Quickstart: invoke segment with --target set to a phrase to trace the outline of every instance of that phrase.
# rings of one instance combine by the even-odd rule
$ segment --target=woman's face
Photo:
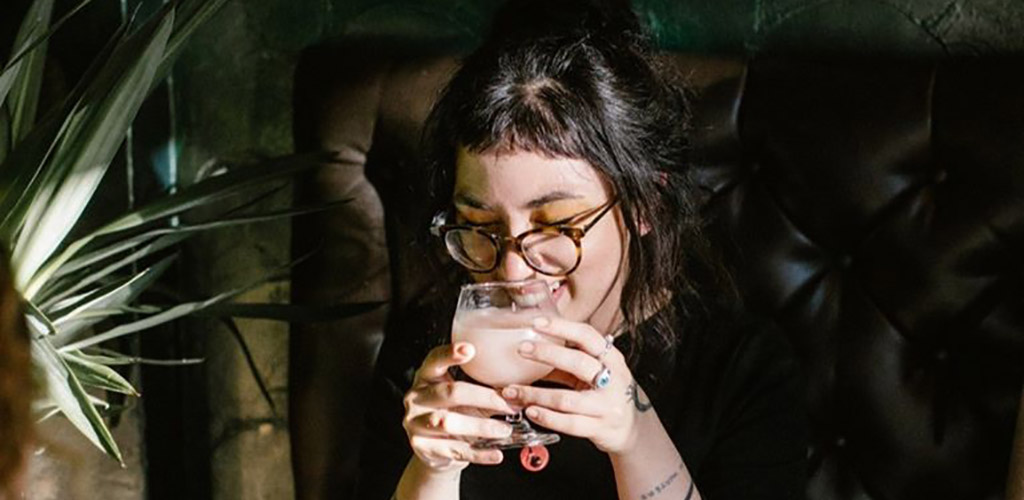
[[[459,148],[456,166],[456,178],[453,200],[458,222],[480,226],[495,234],[516,236],[528,230],[572,217],[608,203],[612,195],[611,189],[592,166],[583,160],[564,158],[552,158],[528,152],[484,153],[478,154]],[[566,319],[589,323],[600,331],[607,332],[621,319],[619,313],[622,288],[625,278],[628,235],[621,218],[621,212],[616,207],[589,229],[582,241],[582,259],[576,270],[567,277],[559,278],[544,275],[529,267],[514,249],[507,248],[497,268],[489,273],[472,273],[476,281],[542,279],[551,284],[559,310]],[[591,216],[573,224],[581,228],[595,217]]]

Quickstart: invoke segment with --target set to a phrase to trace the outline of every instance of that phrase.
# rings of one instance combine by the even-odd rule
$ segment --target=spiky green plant
[[[201,230],[293,215],[313,210],[289,210],[271,214],[245,215],[232,211],[219,219],[190,225],[169,222],[185,213],[237,195],[308,168],[323,158],[294,157],[269,161],[202,180],[90,230],[76,229],[82,237],[70,238],[103,179],[143,101],[168,72],[189,36],[224,4],[225,0],[185,0],[169,3],[142,24],[126,21],[69,96],[40,118],[36,118],[48,37],[87,0],[65,17],[51,23],[54,0],[34,0],[20,28],[11,55],[0,73],[0,242],[8,243],[17,285],[27,304],[33,359],[45,381],[45,390],[34,406],[41,420],[61,413],[95,445],[120,462],[122,456],[99,410],[107,406],[101,391],[137,395],[136,388],[111,367],[139,360],[102,348],[101,344],[208,308],[232,298],[243,290],[232,290],[204,300],[159,308],[136,305],[136,300],[171,264],[165,250]]]

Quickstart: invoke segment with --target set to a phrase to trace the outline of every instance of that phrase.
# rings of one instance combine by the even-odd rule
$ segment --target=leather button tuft
[[[835,446],[839,448],[842,448],[846,446],[846,438],[842,436],[838,436],[835,440]]]
[[[934,178],[934,183],[936,184],[940,184],[946,181],[948,176],[948,172],[945,170],[939,170],[936,174]]]
[[[941,349],[936,352],[934,356],[936,361],[940,362],[944,362],[948,360],[949,354],[948,350],[942,349]]]

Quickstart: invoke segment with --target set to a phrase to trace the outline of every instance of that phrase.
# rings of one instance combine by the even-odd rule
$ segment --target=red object
[[[544,469],[549,462],[549,453],[545,445],[539,445],[537,446],[529,446],[522,448],[520,455],[520,460],[523,467],[527,470],[533,472],[538,472]]]

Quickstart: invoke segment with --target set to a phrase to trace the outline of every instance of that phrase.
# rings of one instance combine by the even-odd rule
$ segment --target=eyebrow
[[[565,191],[557,190],[534,199],[526,203],[523,208],[528,209],[535,209],[554,202],[572,199],[578,199],[583,198],[583,196]],[[470,195],[463,193],[456,193],[454,196],[454,203],[468,206],[475,209],[484,210],[492,210],[488,205]]]
[[[466,205],[472,208],[480,210],[490,210],[490,207],[484,203],[469,195],[464,193],[457,193],[453,196],[455,205],[456,204]]]
[[[527,203],[524,208],[533,209],[538,208],[553,202],[571,199],[579,199],[583,197],[581,195],[559,190],[546,194]]]

